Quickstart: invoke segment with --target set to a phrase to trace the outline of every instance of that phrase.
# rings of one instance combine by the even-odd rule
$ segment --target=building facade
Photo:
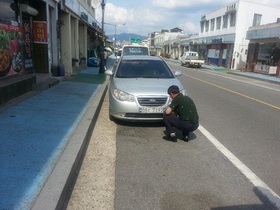
[[[206,63],[233,69],[245,69],[248,54],[249,40],[246,36],[249,27],[263,25],[275,22],[280,18],[280,8],[273,7],[273,6],[255,3],[245,0],[239,0],[220,8],[202,15],[201,17],[199,33],[197,34],[187,36],[178,34],[172,37],[168,31],[168,38],[163,33],[155,34],[154,36],[150,36],[151,44],[154,42],[154,46],[150,48],[156,48],[157,52],[163,52],[169,54],[172,58],[177,59],[186,50],[197,51],[202,59],[204,59]],[[248,70],[252,71],[251,66],[247,66]]]
[[[71,75],[77,67],[89,57],[98,56],[97,53],[103,38],[100,25],[95,18],[95,9],[91,5],[91,0],[6,0],[0,2],[1,13],[0,14],[0,51],[1,55],[0,66],[1,98],[7,98],[7,100],[14,96],[18,96],[18,93],[12,93],[12,89],[23,94],[32,88],[31,83],[25,92],[21,89],[26,86],[26,83],[18,88],[16,84],[23,81],[27,74],[42,73],[57,76]],[[9,78],[16,75],[18,77],[14,84]],[[1,99],[1,103],[7,101]]]
[[[1,71],[0,78],[18,73],[52,73],[53,68],[63,67],[66,74],[72,74],[74,66],[78,66],[81,58],[84,62],[90,52],[96,55],[98,46],[102,39],[100,25],[95,18],[95,10],[91,5],[91,0],[66,0],[62,1],[56,0],[9,0],[0,2],[1,8],[5,8],[0,15],[0,32],[4,37],[0,44],[3,52],[10,51],[8,64],[18,63],[17,68],[5,66],[5,71]],[[14,49],[10,50],[15,45],[17,46],[14,53]],[[16,52],[17,56],[15,61],[13,57]]]
[[[174,30],[178,28],[173,28],[175,29],[167,30],[163,30],[160,32],[155,32],[150,35],[149,40],[150,40],[149,43],[154,45],[149,46],[151,47],[149,48],[152,49],[158,55],[168,56],[169,58],[173,52],[171,48],[171,45],[169,44],[170,40],[174,40],[179,34],[181,34],[182,29],[181,31],[180,29],[176,30]]]
[[[80,65],[80,60],[85,60],[89,57],[97,57],[99,46],[101,42],[102,38],[102,34],[100,24],[96,21],[95,16],[95,9],[91,5],[91,0],[66,0],[61,2],[61,9],[59,17],[60,24],[61,46],[61,61],[64,65],[66,75],[72,74],[74,69]]]
[[[233,69],[241,69],[245,66],[247,57],[249,40],[246,39],[246,34],[249,27],[275,22],[280,15],[280,8],[272,7],[272,6],[255,3],[244,0],[240,0],[202,16],[200,24],[199,38],[197,43],[202,52],[204,51],[207,56],[207,63],[213,64]]]
[[[48,72],[48,67],[51,62],[57,63],[58,61],[57,37],[56,22],[58,11],[58,2],[54,0],[38,1],[28,1],[12,0],[0,1],[0,8],[6,8],[2,10],[0,16],[0,31],[3,36],[0,44],[3,51],[8,50],[9,52],[9,59],[7,62],[12,65],[5,69],[5,73],[1,73],[1,78],[16,74],[40,72]]]

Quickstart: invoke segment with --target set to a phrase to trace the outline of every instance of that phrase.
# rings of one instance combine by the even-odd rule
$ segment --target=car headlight
[[[134,96],[118,89],[114,89],[113,92],[114,95],[118,100],[123,101],[134,102]]]

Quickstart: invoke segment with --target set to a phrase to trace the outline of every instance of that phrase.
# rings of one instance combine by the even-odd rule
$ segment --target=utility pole
[[[100,59],[100,63],[99,74],[104,74],[105,72],[104,54],[104,44],[105,46],[104,39],[104,15],[105,5],[106,5],[104,1],[106,0],[102,0],[101,6],[102,8],[102,27],[101,25],[102,40],[100,46],[100,55],[101,55]]]
[[[117,37],[116,35],[117,29],[119,26],[123,26],[127,24],[125,23],[121,24],[117,25],[117,24],[108,23],[104,22],[104,24],[110,25],[115,27],[115,32],[114,47],[114,53],[116,53],[117,40],[116,36]]]

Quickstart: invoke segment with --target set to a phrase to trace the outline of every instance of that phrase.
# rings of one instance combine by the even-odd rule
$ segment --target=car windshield
[[[174,78],[174,76],[167,65],[163,62],[159,60],[123,60],[120,64],[116,73],[116,77],[119,78]]]

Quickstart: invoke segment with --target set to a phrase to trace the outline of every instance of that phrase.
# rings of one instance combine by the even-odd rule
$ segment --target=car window
[[[123,54],[124,56],[131,55],[149,55],[149,49],[147,47],[131,46],[127,46],[123,48]]]
[[[122,60],[117,70],[116,75],[117,78],[174,78],[173,74],[169,68],[165,63],[161,61],[151,60]]]

